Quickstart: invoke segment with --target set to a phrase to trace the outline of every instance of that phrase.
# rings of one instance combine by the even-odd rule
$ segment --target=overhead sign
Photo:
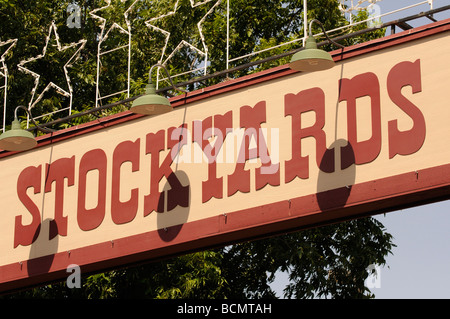
[[[97,271],[141,261],[157,259],[191,251],[362,216],[449,197],[450,161],[449,135],[450,37],[448,21],[346,49],[343,55],[335,51],[336,66],[330,70],[314,73],[296,73],[284,66],[174,98],[171,102],[176,106],[173,112],[153,117],[138,116],[125,113],[41,137],[37,148],[27,152],[0,154],[0,235],[0,292],[66,277],[68,265],[76,264],[85,272]]]

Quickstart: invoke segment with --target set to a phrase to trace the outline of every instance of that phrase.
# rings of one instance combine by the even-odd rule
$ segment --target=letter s
[[[394,66],[390,72],[387,79],[387,85],[388,93],[392,101],[413,120],[413,126],[410,130],[402,131],[398,130],[397,120],[388,121],[389,149],[389,158],[393,158],[396,154],[405,155],[413,154],[418,151],[424,143],[426,132],[425,118],[419,108],[406,98],[401,92],[402,88],[408,85],[412,87],[412,93],[415,94],[422,91],[421,78],[420,61],[419,59],[414,62],[402,62]]]
[[[17,183],[17,192],[19,199],[32,216],[32,222],[28,225],[22,225],[22,215],[16,216],[15,219],[14,244],[15,249],[19,244],[24,246],[31,245],[37,238],[40,231],[41,221],[41,215],[39,209],[29,196],[27,194],[27,189],[33,186],[35,195],[41,192],[41,171],[42,165],[35,167],[31,166],[24,169],[19,175]]]

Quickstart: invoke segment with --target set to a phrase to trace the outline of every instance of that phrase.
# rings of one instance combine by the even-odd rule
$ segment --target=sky
[[[445,299],[450,298],[450,200],[437,203],[426,205],[375,216],[385,227],[386,231],[394,236],[393,243],[397,246],[392,249],[392,254],[387,256],[385,266],[376,268],[379,274],[377,278],[371,277],[367,280],[367,285],[375,295],[375,299]],[[427,1],[417,0],[380,0],[377,4],[382,15],[401,8],[420,3],[425,3],[416,7],[382,17],[381,22],[387,22],[429,10],[430,6]],[[273,286],[279,297],[282,297],[282,291],[287,283],[287,275],[280,273]],[[433,8],[439,8],[450,4],[450,0],[433,0]],[[414,27],[430,23],[425,17],[409,23]],[[450,10],[435,15],[438,21],[450,17]],[[403,31],[397,28],[397,32]]]
[[[387,232],[393,235],[396,246],[393,250],[393,254],[387,257],[387,265],[379,269],[380,278],[369,283],[373,288],[371,290],[377,298],[384,299],[432,299],[450,298],[450,207],[450,200],[393,212],[375,217],[385,226]],[[413,0],[383,0],[378,3],[382,14],[407,6],[425,1]],[[430,8],[427,3],[406,11],[383,17],[381,21],[386,22],[425,11]],[[450,0],[433,0],[433,7],[438,8],[450,4]],[[432,22],[424,18],[410,23],[414,27]],[[450,18],[450,10],[436,15],[437,20]]]

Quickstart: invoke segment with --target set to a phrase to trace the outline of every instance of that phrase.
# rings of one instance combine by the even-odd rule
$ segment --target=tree
[[[158,262],[92,275],[83,279],[83,289],[70,289],[62,282],[30,290],[10,297],[76,298],[275,298],[275,293],[270,286],[277,271],[287,271],[291,281],[284,291],[285,297],[302,298],[321,297],[344,298],[360,298],[373,297],[363,283],[368,276],[367,267],[372,264],[384,265],[393,245],[392,236],[386,232],[381,223],[372,218],[363,218],[327,226],[190,254]],[[67,17],[65,1],[49,1],[29,2],[0,0],[0,13],[5,23],[0,24],[0,33],[5,38],[20,38],[18,44],[8,61],[9,65],[17,65],[22,60],[40,53],[51,22],[55,20],[62,43],[69,43],[79,39],[87,39],[86,45],[77,61],[70,70],[76,101],[73,112],[81,112],[94,106],[96,58],[100,32],[98,24],[88,13],[104,5],[103,1],[86,0],[78,1],[81,11],[81,27],[72,29],[65,27]],[[230,49],[234,56],[241,56],[298,38],[303,32],[303,1],[233,0],[230,21],[231,28]],[[179,17],[153,20],[154,25],[163,30],[174,30],[165,52],[171,52],[184,38],[201,47],[201,38],[198,32],[192,32],[200,18],[204,16],[203,33],[208,50],[210,74],[226,68],[226,41],[224,34],[226,27],[225,2],[221,3],[210,14],[206,15],[217,1],[212,1],[191,11],[188,0],[180,0],[178,11]],[[148,79],[148,71],[160,58],[165,39],[162,33],[148,27],[145,22],[173,8],[174,1],[149,1],[142,1],[137,12],[133,13],[131,88],[132,96],[140,93]],[[339,10],[337,0],[309,0],[308,18],[320,19],[328,30],[348,23]],[[13,67],[9,89],[9,105],[27,104],[33,80]],[[126,53],[121,51],[102,62],[105,90],[116,91],[125,80],[123,73],[116,72],[115,65],[127,58]],[[55,68],[61,67],[61,60],[68,58],[55,50],[49,52],[43,64],[36,63],[35,67],[44,83],[52,80],[64,83],[64,78]],[[168,64],[171,73],[183,72],[186,64],[193,66],[201,65],[200,56],[188,48],[176,52]],[[57,109],[67,101],[62,96],[48,94],[36,108],[36,114]],[[292,44],[230,63],[232,67],[296,48],[300,44]],[[233,72],[227,76],[237,77],[288,62],[287,58]],[[382,36],[385,30],[379,30],[358,38],[345,40],[346,45]],[[119,36],[109,38],[104,44],[109,49],[124,43],[124,39]],[[77,118],[77,123],[66,123],[55,128],[61,128],[91,120],[90,116]],[[190,84],[189,89],[212,84],[224,79],[214,78],[203,84]],[[107,8],[100,13],[106,18],[118,12]],[[199,73],[181,76],[179,80],[188,80]],[[107,113],[122,111],[123,107],[102,111]],[[125,99],[123,94],[108,101]],[[122,10],[132,2],[127,1],[122,4]],[[363,12],[357,18],[362,19],[368,15]],[[50,115],[45,121],[52,120]]]

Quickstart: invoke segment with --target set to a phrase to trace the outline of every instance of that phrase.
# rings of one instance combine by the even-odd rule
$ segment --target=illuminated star
[[[101,30],[99,39],[97,57],[97,70],[96,93],[96,108],[101,99],[100,94],[100,89],[99,85],[100,81],[101,56],[107,53],[108,51],[102,52],[102,44],[107,38],[109,34],[112,30],[116,29],[120,32],[129,36],[128,45],[114,48],[109,51],[114,51],[118,49],[126,47],[130,48],[131,42],[131,23],[129,19],[129,15],[132,10],[140,0],[119,0],[115,0],[115,5],[111,5],[111,0],[104,0],[107,4],[100,8],[94,10],[89,13],[92,18],[100,20],[100,26]],[[108,95],[110,96],[121,93],[126,92],[129,97],[130,85],[130,67],[131,53],[128,48],[128,71],[127,90]],[[112,18],[108,19],[101,16],[98,12],[103,10],[111,10],[115,11],[108,15]],[[125,21],[125,25],[123,25],[123,20]],[[124,7],[127,8],[124,12]],[[131,5],[127,4],[131,3]]]
[[[3,117],[2,130],[4,133],[5,129],[5,120],[6,108],[7,94],[8,74],[8,70],[5,60],[6,62],[6,57],[9,51],[14,47],[17,42],[17,39],[9,39],[11,40],[4,41],[0,41],[0,48],[2,47],[6,47],[6,49],[0,57],[0,77],[4,78],[3,86],[1,83],[0,85],[0,89],[4,89],[3,98]]]
[[[25,60],[21,61],[18,65],[19,70],[23,72],[33,76],[35,79],[35,85],[31,92],[32,96],[28,108],[30,109],[36,105],[42,98],[45,92],[52,88],[56,89],[57,92],[62,95],[70,98],[70,102],[71,104],[73,90],[71,85],[70,80],[68,73],[68,67],[70,67],[72,62],[76,60],[80,52],[84,47],[86,43],[86,40],[81,40],[76,43],[72,43],[62,47],[59,41],[59,37],[57,32],[57,28],[54,22],[52,22],[49,31],[42,53],[35,57]],[[57,85],[53,82],[49,82],[43,90],[35,100],[36,92],[38,88],[40,81],[40,75],[36,73],[25,67],[25,65],[31,62],[41,59],[45,57],[50,40],[52,35],[52,30],[55,37],[56,42],[56,46],[59,52],[62,52],[68,49],[77,48],[75,53],[70,57],[63,67],[65,77],[67,86],[67,90],[64,89]]]
[[[117,29],[121,32],[128,35],[130,34],[131,27],[131,23],[128,18],[129,14],[139,0],[120,0],[121,3],[132,2],[132,3],[123,13],[123,9],[116,5],[116,6],[111,5],[111,0],[104,0],[106,3],[106,5],[94,10],[89,13],[92,17],[99,20],[101,29],[100,42],[102,42],[107,38],[109,33],[114,29]],[[97,12],[101,11],[107,9],[112,9],[116,11],[111,15],[114,19],[109,20],[97,14]],[[124,17],[126,27],[118,21]]]
[[[1,62],[0,71],[0,76],[2,76],[6,77],[8,74],[8,72],[5,61],[6,61],[6,57],[9,51],[14,47],[17,42],[17,39],[9,39],[11,40],[4,41],[0,41],[0,47],[6,46],[6,49],[0,57],[0,64]]]
[[[178,6],[179,0],[177,0],[172,11],[158,17],[153,18],[145,22],[147,26],[161,33],[165,36],[165,41],[160,58],[159,63],[164,64],[179,50],[184,46],[188,46],[188,47],[204,56],[207,56],[208,50],[202,30],[202,25],[207,16],[220,4],[221,0],[217,0],[215,4],[208,11],[197,24],[198,31],[199,33],[203,48],[203,51],[199,49],[190,43],[184,40],[180,41],[180,42],[164,61],[163,60],[165,56],[171,34],[169,31],[161,29],[154,24],[156,21],[176,14]],[[202,5],[215,0],[206,0],[202,2],[196,4],[194,0],[190,0],[191,8],[193,8]]]

